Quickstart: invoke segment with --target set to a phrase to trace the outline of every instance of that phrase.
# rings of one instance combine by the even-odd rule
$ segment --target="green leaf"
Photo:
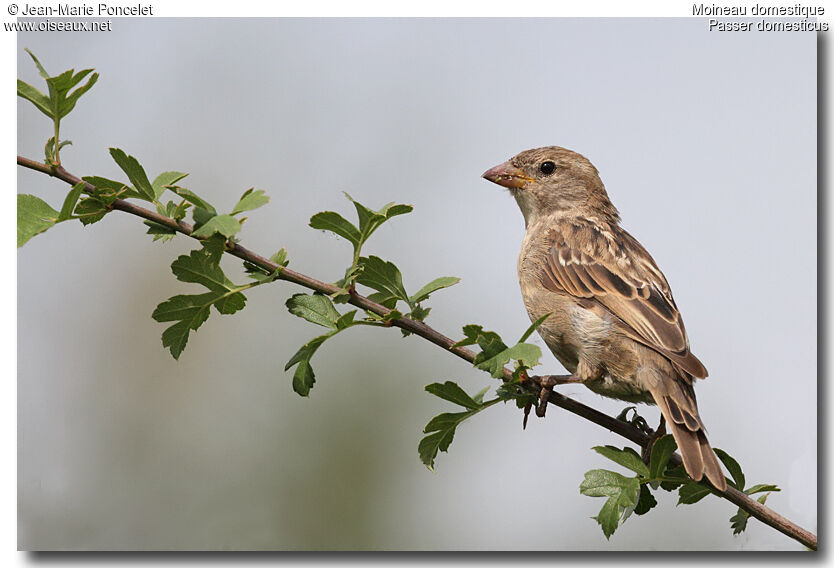
[[[498,350],[502,350],[506,348],[497,333],[489,331],[483,331],[482,326],[474,324],[468,324],[463,327],[464,339],[461,340],[455,343],[452,347],[459,347],[473,345],[478,343],[479,339],[485,339],[488,337],[498,342],[501,346]]]
[[[619,526],[620,519],[623,514],[623,509],[618,504],[618,500],[614,498],[609,498],[604,504],[597,516],[593,517],[601,527],[606,538],[609,539]]]
[[[473,412],[461,412],[457,413],[443,413],[431,419],[424,429],[424,433],[429,434],[420,440],[418,447],[418,452],[421,461],[430,471],[434,471],[434,466],[436,457],[439,451],[447,452],[449,446],[453,440],[456,428],[461,422],[473,414]]]
[[[105,205],[95,198],[83,198],[78,203],[74,212],[84,226],[100,221],[108,211]]]
[[[235,292],[237,293],[225,294],[219,297],[213,304],[219,313],[225,315],[229,315],[243,309],[245,306],[246,297],[240,292]]]
[[[99,77],[99,73],[93,73],[89,80],[85,84],[69,94],[62,93],[61,101],[58,110],[58,116],[63,117],[70,113],[73,109],[79,98],[91,88],[97,81]],[[74,76],[67,89],[67,91],[84,77],[92,71],[92,69],[87,69],[79,72]]]
[[[778,492],[782,490],[778,486],[771,484],[757,484],[743,491],[748,495],[752,495],[756,493],[765,492]]]
[[[192,217],[194,221],[194,228],[198,229],[209,221],[216,216],[216,213],[212,213],[211,211],[195,206],[192,211]]]
[[[222,235],[216,234],[211,237],[202,241],[201,240],[202,251],[207,257],[206,259],[208,263],[218,265],[225,251],[225,246],[226,240]],[[225,283],[229,286],[234,286],[227,278]]]
[[[319,294],[312,294],[296,293],[287,300],[286,305],[291,313],[312,323],[326,327],[336,329],[338,320],[341,316],[334,306],[331,300],[326,296]]]
[[[241,212],[256,209],[268,203],[269,202],[269,198],[262,189],[255,191],[254,188],[249,188],[242,196],[239,201],[232,210],[231,215],[234,215]]]
[[[248,276],[254,280],[263,281],[270,279],[270,273],[266,270],[257,265],[253,264],[248,261],[243,262],[244,269]]]
[[[154,190],[144,170],[137,160],[132,156],[125,155],[125,152],[117,148],[110,148],[110,153],[114,160],[127,176],[138,193],[145,199],[149,201],[154,201],[156,197]]]
[[[176,323],[166,329],[162,335],[163,346],[168,348],[174,358],[178,359],[187,344],[189,333],[199,328],[209,317],[209,308],[211,304],[217,297],[217,293],[211,292],[205,294],[195,295],[181,295],[175,296],[158,305],[152,315],[153,319],[159,322],[176,321]]]
[[[66,197],[63,204],[57,220],[59,222],[70,219],[82,192],[86,186],[86,182],[79,182],[73,186],[73,187]]]
[[[59,212],[50,207],[46,202],[35,196],[24,194],[18,194],[17,199],[17,248],[22,246],[35,235],[45,231],[54,225],[57,221],[59,216]]]
[[[165,330],[162,335],[163,345],[168,348],[176,360],[187,344],[189,333],[197,329],[209,316],[209,308],[213,305],[220,314],[231,314],[245,308],[246,298],[225,275],[217,263],[218,252],[213,249],[214,244],[211,240],[204,243],[204,248],[192,251],[189,255],[181,255],[170,265],[174,274],[181,281],[201,284],[211,291],[195,295],[181,295],[175,296],[158,305],[152,316],[158,322],[176,321],[177,322]]]
[[[657,501],[652,494],[647,485],[643,484],[640,488],[640,492],[637,504],[634,510],[634,514],[641,515],[645,514],[657,505]]]
[[[696,503],[711,493],[710,489],[704,485],[694,482],[684,484],[680,487],[678,505],[683,504],[692,504]]]
[[[473,397],[469,396],[460,386],[450,380],[443,383],[433,383],[425,387],[426,391],[438,397],[466,408],[464,412],[440,414],[431,419],[423,430],[427,435],[419,442],[418,451],[421,461],[429,470],[433,471],[435,459],[439,451],[447,451],[454,437],[456,428],[461,422],[500,400],[497,398],[484,404],[483,397],[490,387],[481,390]]]
[[[397,216],[409,213],[413,210],[413,206],[405,204],[396,204],[392,202],[385,205],[378,213],[383,216],[388,220],[395,216]]]
[[[358,249],[371,235],[377,228],[392,217],[408,213],[414,208],[409,205],[400,205],[392,203],[387,204],[378,211],[374,211],[370,209],[353,199],[349,194],[345,193],[345,196],[353,203],[356,210],[359,221],[359,231],[360,235]]]
[[[293,376],[293,390],[301,396],[309,396],[309,393],[315,382],[315,375],[310,364],[310,360],[317,350],[325,340],[336,334],[340,330],[334,330],[321,336],[314,338],[301,347],[285,366],[285,371],[295,365],[298,365]]]
[[[492,377],[499,378],[503,376],[504,366],[512,360],[522,361],[526,366],[531,367],[538,365],[541,354],[541,349],[535,345],[524,343],[519,343],[514,346],[499,352],[491,357],[486,356],[485,351],[478,354],[475,359],[475,367],[489,372]]]
[[[47,79],[49,78],[49,75],[44,68],[37,58],[28,48],[23,48],[30,56],[33,60],[42,78]]]
[[[585,473],[584,479],[580,486],[580,493],[592,497],[614,497],[619,496],[625,489],[630,491],[633,487],[634,501],[630,504],[636,504],[637,492],[639,488],[639,483],[637,478],[628,478],[616,472],[602,469],[595,469]]]
[[[449,287],[459,282],[461,278],[453,277],[440,277],[423,286],[419,291],[408,299],[408,302],[412,304],[416,304],[428,298],[430,294],[441,289]]]
[[[519,343],[524,343],[540,325],[542,325],[547,318],[552,315],[552,311],[540,317],[531,324],[524,333],[519,340]]]
[[[184,219],[188,208],[192,205],[184,200],[177,204],[169,216],[178,221]]]
[[[730,517],[731,526],[734,535],[739,534],[746,530],[748,520],[750,516],[747,512],[740,508],[739,508],[734,516]]]
[[[398,299],[387,292],[375,292],[367,296],[370,300],[380,304],[389,309],[394,309]]]
[[[443,383],[433,383],[426,386],[424,390],[438,397],[471,410],[480,408],[482,405],[474,400],[458,385],[450,380]]]
[[[72,69],[55,76],[50,76],[33,53],[26,48],[27,53],[31,56],[40,74],[46,81],[48,88],[48,96],[22,81],[18,81],[18,95],[29,100],[40,110],[55,121],[55,128],[57,132],[60,119],[68,114],[74,107],[78,99],[92,87],[98,79],[98,73],[92,74],[85,85],[79,87],[70,94],[70,90],[77,85],[86,77],[92,73],[93,69],[85,69],[76,73]]]
[[[491,386],[487,386],[482,389],[475,394],[471,398],[481,407],[484,403],[483,399],[485,395],[489,390]]]
[[[329,231],[344,238],[353,244],[355,249],[359,246],[361,238],[359,231],[355,226],[339,214],[331,211],[326,211],[315,214],[311,218],[309,224],[312,228]]]
[[[217,233],[221,234],[228,239],[241,230],[241,225],[239,221],[230,215],[224,214],[222,215],[215,215],[197,229],[191,233],[191,236],[199,238],[205,238]],[[193,211],[199,211],[199,207]]]
[[[668,480],[661,482],[660,487],[667,491],[671,491],[675,490],[685,483],[690,482],[690,479],[683,465],[679,465],[672,468],[668,469],[663,473],[663,477]]]
[[[175,359],[179,357],[187,344],[189,333],[198,329],[209,317],[209,309],[212,304],[222,314],[231,314],[245,307],[245,297],[242,293],[224,294],[218,291],[213,291],[196,295],[181,295],[175,296],[158,305],[152,315],[153,319],[159,322],[175,321],[176,323],[165,330],[162,335],[163,345],[168,348]]]
[[[153,312],[152,317],[155,321],[160,322],[178,321],[190,318],[205,307],[205,317],[200,318],[200,322],[197,327],[208,318],[209,313],[208,309],[212,303],[216,300],[219,295],[217,292],[206,292],[206,293],[194,295],[180,295],[174,296],[159,304]]]
[[[50,99],[44,94],[36,88],[18,79],[17,82],[17,95],[31,102],[34,106],[48,117],[53,118],[53,112],[50,105]]]
[[[289,262],[287,259],[288,254],[285,248],[281,248],[278,252],[269,257],[269,260],[280,266],[287,266]]]
[[[354,325],[354,321],[357,310],[352,310],[340,316],[336,322],[337,329],[342,330]]]
[[[649,470],[649,477],[656,479],[660,478],[663,474],[669,460],[674,453],[677,447],[676,442],[671,434],[667,434],[655,441],[651,451]]]
[[[622,450],[610,445],[598,446],[592,448],[593,450],[607,458],[637,473],[643,477],[649,477],[649,470],[639,454],[631,448],[627,447]]]
[[[429,314],[432,308],[424,308],[418,305],[408,314],[408,318],[418,321],[423,322]]]
[[[170,186],[173,185],[188,175],[185,173],[173,171],[167,171],[169,172],[164,172],[158,175],[151,184],[156,199],[158,200],[167,188],[166,186]]]
[[[140,197],[136,191],[130,192],[128,187],[125,183],[108,179],[100,176],[86,176],[81,178],[96,188],[93,193],[98,199],[106,203],[111,203],[120,196],[129,197],[133,196]],[[136,195],[128,195],[129,192]]]
[[[385,261],[375,256],[371,256],[367,258],[363,257],[359,259],[359,265],[362,269],[357,278],[357,282],[373,289],[404,301],[408,301],[408,296],[403,286],[401,274],[399,270],[393,263]]]
[[[496,390],[497,397],[503,401],[514,400],[518,408],[523,408],[528,404],[535,404],[538,400],[538,396],[528,392],[522,388],[517,380],[502,383]]]
[[[176,234],[176,231],[166,226],[164,226],[149,220],[145,220],[144,223],[148,228],[146,234],[153,236],[153,241],[161,240],[164,243],[174,238]]]
[[[207,214],[207,219],[217,215],[216,209],[209,203],[190,190],[185,188],[173,185],[170,185],[169,189],[180,197],[193,204],[197,208],[204,210]],[[194,221],[197,221],[196,216]]]
[[[600,525],[607,539],[614,533],[626,511],[636,507],[640,486],[638,478],[628,478],[612,471],[596,469],[586,472],[584,480],[580,486],[580,492],[585,495],[596,497],[608,497],[599,514],[594,518]]]
[[[393,217],[411,212],[414,208],[409,205],[396,204],[392,202],[385,205],[378,211],[371,210],[352,198],[349,194],[345,193],[346,197],[354,204],[359,220],[359,230],[362,236],[361,241],[366,241],[374,231],[386,221]]]
[[[45,145],[44,150],[46,161],[49,164],[57,164],[55,157],[55,138],[54,136],[49,139]],[[65,140],[60,142],[59,142],[57,150],[60,151],[64,147],[73,143],[69,140]]]
[[[715,447],[714,451],[730,473],[733,480],[731,483],[736,489],[743,491],[745,483],[745,478],[741,468],[737,461],[724,451]]]
[[[201,284],[210,290],[225,293],[236,288],[234,284],[227,278],[211,253],[204,249],[193,250],[189,255],[181,255],[171,265],[172,271],[179,281]]]

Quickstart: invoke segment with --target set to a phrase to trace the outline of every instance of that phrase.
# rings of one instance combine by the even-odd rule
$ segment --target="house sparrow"
[[[572,375],[561,383],[580,382],[598,394],[630,402],[657,404],[674,437],[681,452],[686,472],[697,482],[705,475],[716,489],[726,490],[726,482],[717,458],[709,444],[698,410],[693,385],[694,379],[707,377],[706,368],[690,350],[684,324],[665,278],[648,252],[628,233],[619,226],[620,216],[607,194],[596,168],[581,154],[556,146],[525,151],[482,174],[484,178],[509,189],[519,205],[527,226],[518,261],[518,272],[523,299],[531,321],[551,313],[537,331],[557,358]]]

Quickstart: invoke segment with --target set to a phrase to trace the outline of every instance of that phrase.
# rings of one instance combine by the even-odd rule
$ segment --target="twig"
[[[712,490],[717,494],[740,507],[754,517],[813,550],[817,550],[817,536],[792,522],[729,485],[726,491]],[[550,403],[586,419],[643,447],[650,443],[649,435],[632,425],[612,417],[556,392],[551,392],[548,399]],[[423,323],[402,317],[391,321],[393,325],[423,338],[469,362],[473,362],[476,354],[471,350],[461,347],[452,347],[455,341]],[[152,221],[188,236],[193,232],[193,226],[188,223],[175,220],[121,199],[116,199],[112,204],[112,208]],[[340,288],[287,268],[283,268],[278,278],[327,295],[339,292]],[[19,156],[17,160],[18,165],[55,177],[72,186],[83,181],[70,173],[60,166],[54,167]],[[277,264],[258,254],[232,242],[226,252],[260,267],[271,273],[279,268]],[[387,315],[391,310],[353,291],[348,300],[350,304],[381,316]],[[537,395],[541,390],[541,384],[535,384],[526,387]],[[512,372],[505,368],[503,378],[505,382],[512,379]],[[674,454],[671,459],[677,464],[682,463],[679,454]],[[88,193],[95,189],[93,185],[85,182]]]

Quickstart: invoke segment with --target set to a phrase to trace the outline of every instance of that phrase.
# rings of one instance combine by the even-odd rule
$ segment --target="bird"
[[[544,342],[571,375],[549,384],[581,383],[597,394],[633,403],[656,404],[661,412],[660,434],[668,424],[680,451],[686,472],[696,482],[705,477],[719,490],[726,491],[726,480],[700,417],[693,385],[696,379],[707,378],[707,369],[691,351],[683,321],[666,278],[645,248],[620,225],[620,214],[610,199],[596,167],[582,154],[556,145],[524,151],[485,172],[482,177],[509,190],[522,212],[526,228],[518,259],[518,275],[523,301],[532,322],[550,313],[537,330]]]

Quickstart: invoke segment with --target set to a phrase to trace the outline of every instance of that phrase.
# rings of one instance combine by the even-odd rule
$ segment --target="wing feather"
[[[547,256],[541,280],[545,288],[566,293],[579,298],[590,298],[601,304],[621,322],[623,331],[633,338],[664,355],[685,371],[695,377],[707,377],[706,369],[690,351],[685,328],[665,278],[651,257],[635,239],[614,224],[596,228],[583,234],[599,236],[596,240],[568,244],[565,233],[555,229],[551,236],[553,244]],[[574,225],[567,230],[574,235],[579,232]]]

